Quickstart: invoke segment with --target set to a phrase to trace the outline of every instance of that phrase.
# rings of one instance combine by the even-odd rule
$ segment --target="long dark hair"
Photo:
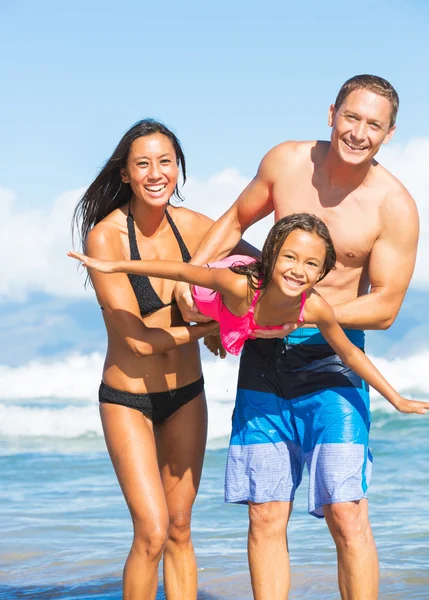
[[[233,272],[247,276],[249,285],[254,290],[265,289],[271,279],[274,268],[281,248],[286,239],[292,231],[299,229],[310,233],[314,233],[320,237],[325,243],[326,253],[325,261],[320,275],[318,281],[322,280],[331,270],[335,268],[336,258],[336,254],[332,240],[328,229],[324,222],[314,215],[306,213],[296,213],[284,217],[278,220],[271,229],[265,242],[262,251],[261,259],[253,263],[246,265],[238,265],[230,267]]]
[[[163,124],[152,119],[145,119],[138,122],[125,133],[113,153],[100,172],[81,198],[73,214],[72,225],[72,236],[76,228],[79,232],[82,244],[84,244],[89,230],[114,210],[129,202],[132,196],[132,191],[130,185],[122,181],[120,172],[126,165],[131,145],[137,138],[155,134],[161,134],[167,137],[171,142],[175,152],[177,163],[182,172],[183,184],[186,180],[186,165],[184,153],[177,137]],[[179,200],[183,200],[177,184],[173,193]]]

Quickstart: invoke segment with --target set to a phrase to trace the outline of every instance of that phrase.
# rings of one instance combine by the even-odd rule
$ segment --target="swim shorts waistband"
[[[302,344],[319,345],[328,344],[318,328],[301,327],[295,330],[286,336],[285,340],[289,345]],[[365,345],[365,334],[363,330],[344,329],[344,332],[350,341],[358,347],[363,349]]]

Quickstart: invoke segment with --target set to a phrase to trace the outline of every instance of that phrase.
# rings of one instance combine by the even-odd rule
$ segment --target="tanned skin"
[[[414,270],[419,228],[416,205],[406,188],[374,158],[382,144],[389,142],[395,130],[391,125],[391,105],[388,99],[366,89],[357,89],[349,94],[336,111],[333,104],[329,109],[328,122],[332,130],[331,141],[285,142],[270,150],[263,159],[256,175],[229,210],[211,227],[192,259],[193,264],[200,265],[227,255],[248,227],[273,211],[276,219],[291,213],[307,212],[319,216],[328,226],[337,254],[337,267],[315,289],[333,308],[336,319],[342,327],[367,330],[387,329],[396,318]],[[376,548],[368,518],[367,500],[325,505],[324,514],[337,548],[339,589],[343,600],[376,600],[378,596],[378,561]],[[285,533],[292,507],[289,503],[249,504],[250,521],[248,549],[254,600],[285,600],[289,589],[289,558]],[[187,285],[179,282],[176,286],[176,296],[185,321],[199,319]],[[277,332],[258,331],[259,337],[275,337]],[[285,324],[282,336],[295,328],[294,324]]]

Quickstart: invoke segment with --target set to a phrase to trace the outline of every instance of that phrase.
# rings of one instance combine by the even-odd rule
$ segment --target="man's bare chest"
[[[359,268],[366,264],[372,248],[379,234],[379,211],[377,203],[371,203],[367,196],[346,198],[332,201],[328,198],[321,200],[314,188],[287,190],[285,186],[282,194],[278,189],[273,197],[276,220],[289,214],[303,212],[314,214],[324,221],[330,232],[337,254],[337,261],[346,267]]]

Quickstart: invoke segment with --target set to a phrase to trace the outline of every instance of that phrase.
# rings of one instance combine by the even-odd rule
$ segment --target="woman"
[[[191,326],[184,324],[173,298],[173,281],[121,274],[110,276],[94,271],[90,275],[104,318],[108,339],[108,347],[99,394],[101,419],[108,450],[132,518],[135,536],[124,568],[123,591],[126,600],[154,599],[156,595],[158,579],[158,562],[164,556],[164,586],[167,600],[197,599],[197,570],[190,534],[191,511],[200,481],[207,430],[207,411],[197,339],[217,331],[218,324],[213,322]],[[190,210],[171,206],[168,201],[174,195],[180,198],[178,180],[180,171],[186,181],[185,159],[179,142],[175,135],[159,122],[144,120],[139,122],[124,135],[113,154],[81,199],[74,213],[74,225],[79,227],[86,253],[99,259],[164,259],[188,261],[212,223],[209,218]]]

